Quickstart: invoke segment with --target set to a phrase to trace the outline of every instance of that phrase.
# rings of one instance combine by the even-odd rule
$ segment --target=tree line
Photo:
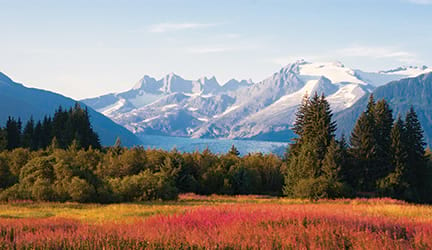
[[[91,148],[87,149],[77,147],[76,143],[64,149],[52,145],[42,150],[32,151],[25,148],[18,148],[11,151],[4,151],[0,153],[0,200],[74,201],[81,202],[98,202],[102,203],[176,199],[179,193],[216,194],[255,194],[282,195],[283,180],[283,160],[272,154],[264,155],[260,153],[251,154],[240,157],[234,146],[227,154],[214,154],[208,150],[201,152],[183,153],[176,150],[168,151],[138,147],[128,148],[122,147],[119,139],[114,147],[98,149]]]
[[[305,96],[300,107],[297,112],[296,119],[293,129],[298,136],[287,152],[287,166],[285,178],[284,194],[291,197],[298,197],[314,199],[361,196],[366,197],[389,197],[418,202],[431,202],[429,193],[432,189],[432,171],[426,155],[422,129],[416,113],[412,107],[403,120],[400,113],[394,121],[392,110],[384,99],[376,101],[371,94],[366,110],[359,117],[352,132],[348,143],[343,135],[339,140],[335,137],[336,126],[330,106],[323,95],[319,97],[316,93],[310,98]]]
[[[176,199],[179,193],[218,194],[261,194],[313,199],[348,197],[391,197],[416,202],[431,202],[428,194],[431,190],[432,170],[430,152],[425,153],[422,129],[415,112],[412,108],[404,117],[398,116],[394,120],[392,111],[384,99],[375,101],[372,95],[366,110],[360,116],[348,140],[343,136],[336,138],[336,127],[330,107],[324,96],[315,95],[311,97],[305,96],[297,112],[293,130],[297,135],[283,158],[272,154],[252,153],[242,156],[234,146],[226,154],[214,154],[207,149],[202,152],[186,152],[146,149],[140,146],[131,148],[123,147],[119,138],[113,147],[101,147],[90,125],[87,111],[77,106],[67,111],[59,108],[53,118],[47,118],[37,123],[44,127],[44,121],[48,120],[49,127],[45,144],[40,144],[40,139],[24,139],[41,137],[40,132],[26,133],[17,133],[20,121],[11,122],[2,132],[3,149],[0,153],[0,200],[25,200],[98,202],[102,203]],[[9,138],[21,141],[11,148]],[[8,131],[15,131],[15,136],[10,136]]]
[[[74,107],[67,110],[60,106],[55,112],[53,116],[45,116],[42,120],[36,121],[32,118],[23,126],[20,118],[16,119],[12,117],[9,117],[4,128],[0,127],[0,151],[5,149],[10,150],[21,147],[33,150],[45,149],[53,143],[57,144],[61,148],[66,148],[73,143],[77,143],[80,147],[87,148],[91,147],[96,148],[101,148],[98,135],[93,131],[90,120],[87,108],[83,109],[77,102]]]

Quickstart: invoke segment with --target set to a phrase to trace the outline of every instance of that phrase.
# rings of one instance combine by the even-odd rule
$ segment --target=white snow
[[[113,104],[104,108],[97,110],[99,112],[107,116],[108,116],[118,110],[125,105],[126,101],[125,99],[120,99],[120,100]]]
[[[306,81],[312,77],[318,78],[322,76],[326,77],[333,83],[349,82],[354,83],[365,84],[363,81],[354,76],[355,72],[352,69],[346,68],[340,63],[336,62],[337,63],[304,63],[299,66],[300,77]]]
[[[166,105],[161,108],[161,111],[167,111],[167,110],[175,108],[179,106],[178,104],[168,104],[170,105]]]
[[[198,108],[191,107],[189,108],[188,109],[188,110],[194,112],[194,111],[198,111]]]
[[[196,118],[200,121],[204,122],[208,122],[210,120],[208,118],[200,117]]]
[[[139,95],[138,95],[134,98],[128,99],[135,107],[139,108],[152,103],[161,98],[163,96],[161,95],[157,95],[145,93],[142,91],[140,91]]]
[[[358,84],[347,84],[339,89],[337,92],[327,97],[328,102],[329,102],[333,112],[337,112],[350,107],[359,99],[366,93]]]
[[[148,118],[144,120],[142,120],[142,123],[148,123],[149,122],[160,118],[160,115],[156,116],[153,117],[149,118]]]
[[[224,116],[229,113],[240,107],[239,105],[234,105],[228,108],[221,114],[216,115],[212,118],[218,118]]]

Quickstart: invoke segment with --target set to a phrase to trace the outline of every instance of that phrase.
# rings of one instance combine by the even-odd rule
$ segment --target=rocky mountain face
[[[416,77],[403,79],[391,82],[375,89],[373,92],[375,99],[384,99],[389,102],[395,117],[400,114],[403,118],[412,105],[418,115],[420,121],[424,130],[425,139],[428,145],[432,145],[432,73],[427,73]],[[368,96],[364,96],[351,107],[336,114],[335,117],[338,123],[338,127],[341,133],[349,134],[354,126],[358,116],[365,110],[368,100]]]
[[[321,63],[312,63],[301,60],[288,65],[264,80],[257,82],[231,80],[221,86],[214,77],[195,80],[186,80],[179,76],[172,73],[158,80],[145,75],[130,91],[82,100],[86,104],[109,117],[119,124],[125,127],[137,135],[144,134],[176,136],[199,138],[233,138],[285,141],[292,137],[291,128],[296,110],[304,95],[321,94],[325,94],[334,112],[340,114],[344,111],[349,110],[377,87],[394,80],[398,80],[408,77],[414,77],[432,70],[426,67],[419,68],[413,67],[403,67],[389,71],[371,72],[350,69],[339,62]]]

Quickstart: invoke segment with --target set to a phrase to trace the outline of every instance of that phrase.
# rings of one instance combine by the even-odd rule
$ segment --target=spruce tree
[[[397,198],[408,198],[408,192],[410,192],[410,188],[407,182],[407,175],[409,175],[409,165],[407,157],[407,147],[405,135],[405,124],[399,116],[392,128],[391,133],[391,145],[390,149],[391,163],[392,168],[390,173],[383,179],[379,181],[379,188],[382,195]]]
[[[22,146],[29,149],[34,150],[36,149],[34,141],[34,121],[32,116],[29,121],[26,124],[23,131],[22,140]]]
[[[328,146],[326,154],[322,165],[324,188],[323,192],[327,198],[334,198],[343,196],[344,192],[344,186],[342,183],[341,173],[343,161],[343,150],[339,144],[333,138]]]
[[[364,192],[369,192],[374,190],[376,180],[371,175],[371,173],[375,167],[375,161],[377,152],[374,131],[374,122],[372,117],[367,112],[363,112],[358,119],[351,135],[350,141],[351,147],[349,150],[350,156],[352,159],[352,165],[353,175],[357,176],[350,185],[359,191]]]
[[[43,145],[43,138],[41,137],[45,136],[43,134],[42,124],[41,121],[38,121],[35,126],[33,136],[33,144],[36,150],[37,149],[41,149],[45,148]]]
[[[374,133],[376,145],[376,152],[375,167],[371,173],[374,179],[379,179],[384,177],[388,175],[391,170],[391,157],[390,153],[391,139],[391,132],[393,124],[393,116],[392,111],[386,101],[383,99],[378,101],[375,105],[374,110]]]
[[[40,144],[41,148],[47,148],[51,143],[54,136],[53,127],[53,123],[51,118],[47,116],[45,116],[42,123],[40,140]]]
[[[20,120],[17,121],[13,118],[9,117],[6,124],[7,142],[7,149],[10,150],[14,149],[21,146],[21,129]]]
[[[303,197],[316,198],[324,195],[322,187],[323,173],[322,165],[329,146],[332,140],[334,140],[334,135],[336,128],[335,124],[332,120],[332,114],[329,103],[326,101],[324,96],[319,96],[316,92],[309,101],[303,100],[298,112],[295,126],[297,127],[296,132],[298,137],[291,146],[287,164],[287,171],[285,177],[285,181],[284,194],[289,196],[298,197]],[[310,189],[309,185],[313,185]]]
[[[406,129],[405,131],[405,135],[407,146],[407,160],[409,163],[409,174],[407,177],[407,181],[411,186],[413,193],[417,195],[416,200],[424,201],[430,197],[430,182],[427,178],[429,175],[429,170],[427,164],[427,160],[425,154],[425,144],[423,134],[423,130],[419,121],[416,112],[412,106],[406,115],[405,124]]]
[[[309,99],[307,92],[303,97],[301,104],[296,113],[295,112],[296,117],[295,121],[293,125],[292,131],[299,136],[301,136],[303,133],[303,128],[304,126],[306,113],[308,109]]]

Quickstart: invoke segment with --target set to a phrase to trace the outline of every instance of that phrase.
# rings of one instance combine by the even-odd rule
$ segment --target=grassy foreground
[[[311,202],[300,200],[281,199],[257,196],[214,196],[206,197],[189,194],[181,196],[177,202],[159,202],[135,204],[119,204],[107,205],[64,203],[41,203],[23,202],[0,204],[0,249],[22,248],[56,249],[64,248],[75,249],[142,249],[178,248],[269,249],[392,249],[432,249],[432,206],[414,205],[390,199],[360,199]]]

